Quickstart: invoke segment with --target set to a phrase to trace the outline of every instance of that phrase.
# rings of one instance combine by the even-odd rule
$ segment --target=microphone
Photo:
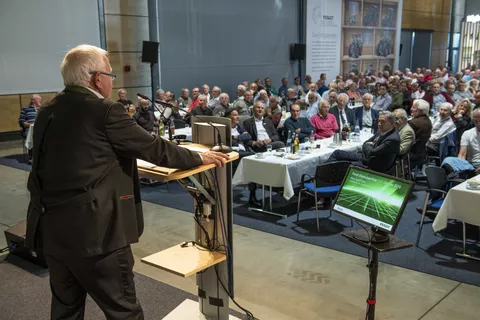
[[[193,116],[205,122],[212,127],[213,127],[217,134],[217,141],[214,147],[213,147],[209,150],[212,151],[223,153],[229,153],[233,151],[231,147],[223,144],[221,139],[221,135],[220,131],[211,121],[207,120],[204,118],[196,116]]]

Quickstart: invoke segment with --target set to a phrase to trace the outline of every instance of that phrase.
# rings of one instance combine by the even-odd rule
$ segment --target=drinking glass
[[[272,145],[267,145],[267,152],[270,153],[272,152]]]

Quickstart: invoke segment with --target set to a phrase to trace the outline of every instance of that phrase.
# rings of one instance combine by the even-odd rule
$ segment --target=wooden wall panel
[[[141,62],[141,53],[110,53],[109,56],[110,61],[113,71],[117,76],[116,80],[114,82],[114,87],[137,87],[150,86],[151,84],[150,64]],[[131,65],[131,72],[123,72],[123,65]]]
[[[148,0],[104,0],[104,8],[105,14],[114,14],[131,15],[135,15],[148,16]]]
[[[134,51],[138,52],[142,52],[142,42],[149,39],[148,17],[144,17],[112,15],[105,15],[107,47],[107,51],[112,52],[126,51],[130,52]]]
[[[0,110],[1,114],[0,121],[0,132],[6,132],[19,131],[20,129],[18,122],[20,111],[20,104],[19,95],[5,95],[0,97]],[[20,138],[20,133],[18,137]]]

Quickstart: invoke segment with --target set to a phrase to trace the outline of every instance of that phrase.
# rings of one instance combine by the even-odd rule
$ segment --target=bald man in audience
[[[198,101],[198,105],[191,110],[190,115],[191,116],[212,116],[213,114],[212,110],[207,106],[207,98],[205,95],[201,94],[202,95],[199,95],[197,99]]]
[[[229,97],[227,93],[221,93],[219,97],[219,103],[213,110],[213,115],[216,116],[223,117],[228,109],[229,107]]]
[[[287,139],[290,132],[294,132],[298,134],[301,142],[306,138],[309,137],[310,133],[315,131],[315,129],[307,118],[300,116],[300,104],[294,102],[291,106],[291,116],[285,120],[284,127],[284,131],[285,139]]]

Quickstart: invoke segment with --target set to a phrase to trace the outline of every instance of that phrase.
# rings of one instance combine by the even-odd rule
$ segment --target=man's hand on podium
[[[223,167],[225,163],[229,158],[230,157],[226,154],[222,153],[219,152],[209,151],[208,152],[200,153],[203,163],[203,165],[214,164],[218,167]]]

